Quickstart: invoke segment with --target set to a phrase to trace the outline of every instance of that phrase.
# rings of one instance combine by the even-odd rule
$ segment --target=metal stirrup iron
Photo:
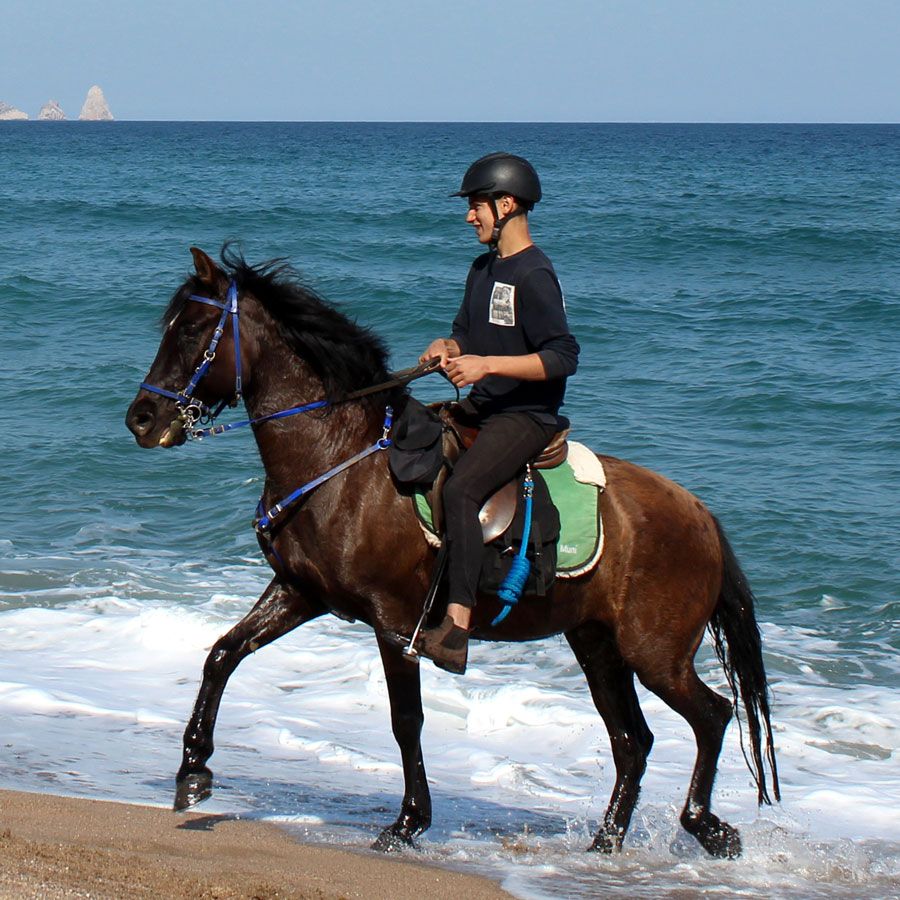
[[[438,591],[446,563],[447,549],[446,538],[441,544],[436,557],[431,583],[423,606],[423,610],[407,646],[402,651],[405,657],[417,659],[419,655],[414,646],[419,633],[431,610]]]

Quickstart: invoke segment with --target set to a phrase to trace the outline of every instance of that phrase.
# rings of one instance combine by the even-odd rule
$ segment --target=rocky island
[[[85,121],[112,121],[113,117],[102,90],[98,85],[94,85],[89,90],[78,119]]]
[[[66,117],[58,102],[51,99],[42,107],[37,117],[40,120],[65,120]]]
[[[28,120],[28,115],[24,112],[0,100],[0,120]]]
[[[102,90],[99,85],[94,85],[88,91],[79,116],[81,121],[110,121],[114,119]],[[58,101],[52,99],[43,105],[37,116],[37,120],[48,121],[61,121],[67,118]],[[28,114],[4,101],[0,101],[0,121],[25,120],[29,118]]]

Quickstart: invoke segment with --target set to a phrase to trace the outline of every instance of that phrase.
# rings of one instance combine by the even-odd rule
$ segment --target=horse
[[[344,315],[304,284],[284,259],[251,266],[231,245],[224,246],[218,263],[200,249],[191,248],[195,269],[173,295],[161,320],[163,332],[157,355],[125,418],[140,447],[179,446],[228,403],[244,401],[266,475],[258,516],[260,545],[273,567],[273,578],[251,610],[214,644],[205,661],[198,696],[184,734],[182,762],[176,777],[175,810],[184,810],[212,795],[213,730],[227,680],[245,656],[325,613],[366,623],[374,632],[386,677],[392,728],[402,759],[404,794],[397,819],[382,829],[372,848],[387,851],[409,847],[431,825],[431,802],[420,741],[423,717],[418,659],[405,655],[395,636],[414,633],[435,562],[407,496],[392,477],[384,450],[390,443],[390,410],[402,407],[410,391],[390,376],[387,349],[379,337]],[[740,832],[711,811],[711,794],[726,726],[743,705],[750,748],[744,755],[756,785],[758,805],[780,799],[767,685],[752,592],[720,524],[697,497],[659,474],[612,456],[600,456],[608,478],[599,504],[606,535],[602,560],[588,575],[556,582],[548,598],[523,597],[512,615],[492,625],[503,605],[494,594],[479,595],[474,611],[472,637],[484,641],[531,641],[563,633],[585,675],[594,703],[608,730],[616,778],[604,817],[588,849],[609,853],[622,849],[654,738],[638,702],[634,676],[689,723],[696,740],[695,765],[679,823],[714,857],[732,858],[741,854]],[[710,689],[695,672],[694,657],[707,628],[730,688],[730,699]]]

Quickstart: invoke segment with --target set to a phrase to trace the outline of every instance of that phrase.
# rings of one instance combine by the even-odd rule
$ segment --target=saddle
[[[568,439],[568,431],[556,433],[533,466],[541,470],[535,473],[535,522],[542,537],[532,533],[531,547],[543,546],[542,556],[554,555],[556,578],[575,578],[590,572],[600,560],[604,542],[599,500],[607,482],[603,463],[587,446]],[[447,403],[424,405],[411,398],[395,426],[390,459],[391,470],[400,490],[409,495],[426,540],[433,547],[440,546],[444,520],[441,498],[444,485],[465,447],[473,443],[479,432],[463,406]],[[509,548],[521,535],[521,477],[517,477],[488,498],[479,516],[486,551],[502,544],[501,555],[508,553]]]
[[[479,429],[458,403],[431,403],[428,408],[439,417],[442,425],[442,443],[443,457],[449,465],[442,466],[430,490],[424,493],[432,512],[432,519],[435,530],[440,535],[443,531],[444,515],[442,497],[443,487],[452,470],[453,465],[464,451],[472,446],[478,435]],[[516,476],[488,497],[479,513],[484,543],[488,544],[507,531],[513,521],[518,503],[519,480]],[[551,469],[561,465],[568,457],[568,428],[556,433],[531,466],[537,469]]]

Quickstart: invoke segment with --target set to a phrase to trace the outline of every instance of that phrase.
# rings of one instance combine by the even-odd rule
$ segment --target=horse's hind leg
[[[191,717],[184,733],[183,761],[176,777],[175,810],[183,810],[208,798],[212,790],[212,773],[205,765],[214,750],[213,733],[220,702],[228,679],[238,665],[246,656],[302,624],[322,614],[326,608],[312,604],[299,595],[294,588],[275,579],[246,616],[214,644],[205,662],[202,681]]]
[[[427,829],[431,823],[431,801],[422,754],[420,738],[424,718],[422,708],[419,666],[418,661],[406,658],[399,647],[379,636],[378,641],[385,673],[390,703],[393,734],[400,748],[405,784],[404,796],[400,813],[395,823],[385,828],[373,845],[373,850],[392,851],[413,844],[413,838]]]
[[[588,622],[565,634],[586,676],[595,705],[607,726],[616,770],[616,781],[603,822],[595,837],[590,849],[608,853],[621,848],[636,804],[647,758],[653,743],[653,736],[640,709],[634,685],[634,673],[623,661],[609,630],[598,622]]]
[[[741,854],[741,843],[738,831],[711,812],[711,795],[725,730],[732,715],[732,704],[702,682],[694,669],[692,659],[666,678],[655,677],[651,680],[643,680],[645,685],[688,721],[694,733],[698,749],[697,757],[686,802],[680,818],[682,826],[693,835],[712,856],[723,858],[734,858]]]

